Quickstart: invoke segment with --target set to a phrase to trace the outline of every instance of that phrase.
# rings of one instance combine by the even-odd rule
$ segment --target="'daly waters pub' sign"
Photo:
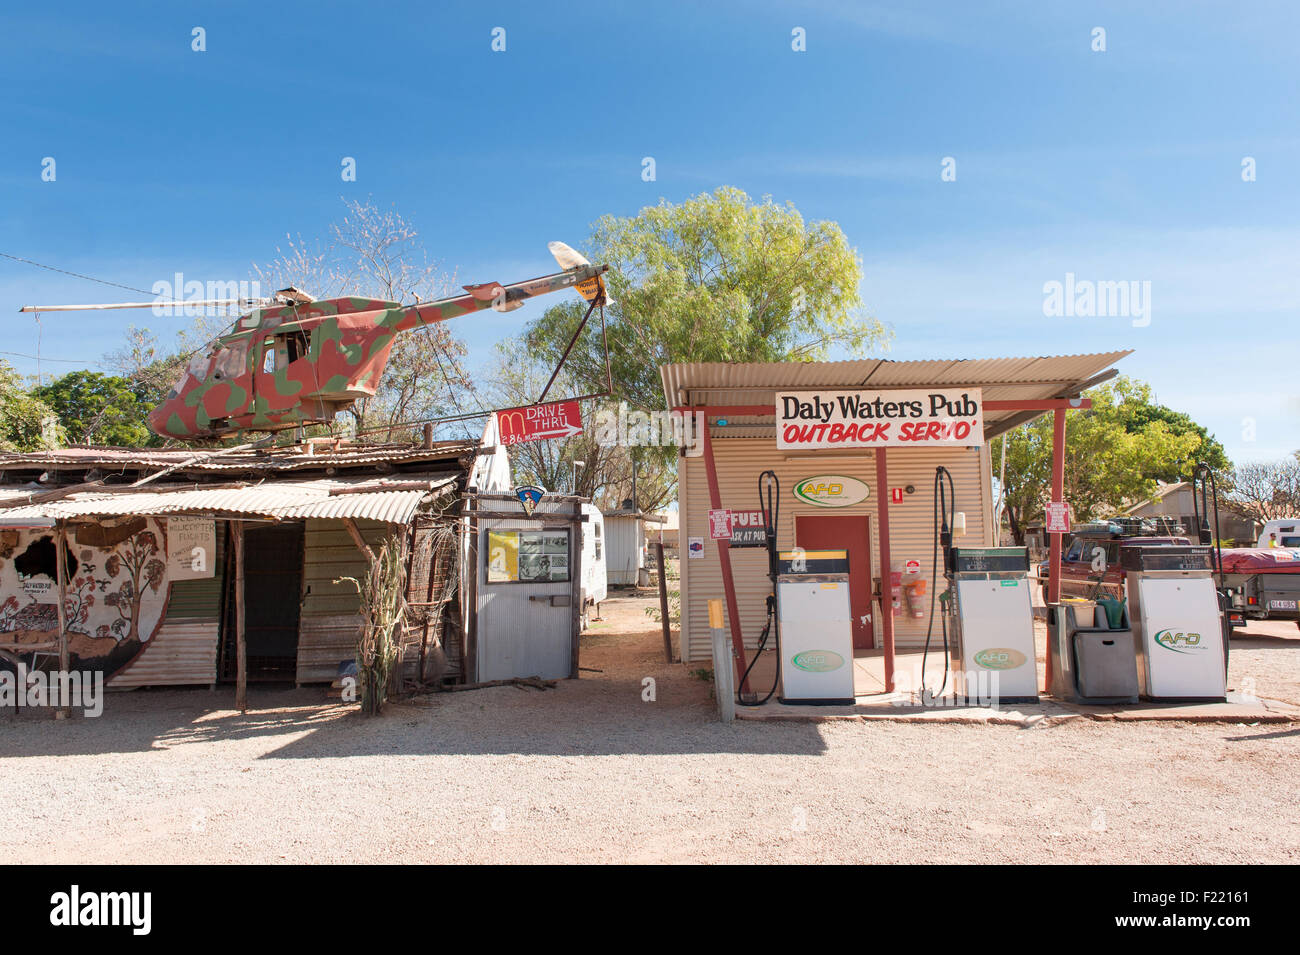
[[[902,389],[875,391],[782,392],[776,395],[776,445],[782,449],[824,449],[894,447],[978,446],[983,444],[983,402],[980,388],[956,388],[952,389]]]

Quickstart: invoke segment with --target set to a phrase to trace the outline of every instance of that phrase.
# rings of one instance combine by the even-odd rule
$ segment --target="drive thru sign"
[[[550,404],[542,404],[498,411],[496,415],[501,444],[508,446],[524,442],[555,438],[570,437],[581,432],[582,428],[578,401],[567,401]]]

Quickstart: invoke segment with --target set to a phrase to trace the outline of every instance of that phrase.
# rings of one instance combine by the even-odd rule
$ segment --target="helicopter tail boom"
[[[504,286],[499,283],[486,283],[474,286],[465,286],[466,294],[436,301],[408,306],[403,309],[404,314],[393,326],[393,331],[403,331],[423,325],[436,323],[488,308],[498,311],[510,311],[520,306],[528,299],[568,288],[575,288],[588,302],[605,291],[602,276],[609,266],[594,266],[590,264]]]

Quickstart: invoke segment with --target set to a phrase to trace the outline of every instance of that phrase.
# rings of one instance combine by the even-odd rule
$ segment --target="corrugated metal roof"
[[[1073,387],[1097,375],[1132,352],[1123,350],[1112,352],[1058,356],[898,361],[867,359],[829,362],[697,363],[665,365],[660,368],[663,387],[670,404],[749,405],[773,404],[776,391],[822,388],[886,389],[925,386],[969,386],[982,388],[985,400],[1033,400],[1073,394]],[[1000,421],[1008,419],[1018,412],[985,412],[986,432]],[[767,422],[758,417],[730,418],[734,425],[760,425]]]
[[[355,518],[407,524],[425,500],[453,491],[457,476],[404,474],[390,478],[328,478],[309,480],[279,480],[241,487],[205,487],[193,484],[156,486],[145,488],[126,487],[79,492],[55,501],[0,510],[0,524],[14,525],[42,519],[70,519],[99,516],[187,514],[249,516],[278,520],[296,520],[310,518]]]
[[[417,444],[383,445],[355,445],[334,450],[319,444],[313,454],[305,453],[301,447],[241,451],[180,449],[136,449],[112,447],[72,447],[43,452],[0,452],[0,470],[51,468],[102,468],[112,470],[160,470],[168,468],[195,472],[246,471],[285,471],[360,466],[369,464],[455,461],[478,450],[477,441],[444,441],[427,448]]]

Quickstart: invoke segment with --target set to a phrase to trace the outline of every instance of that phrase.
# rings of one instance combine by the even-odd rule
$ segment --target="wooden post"
[[[662,541],[658,541],[653,544],[655,549],[659,588],[660,607],[665,655],[665,662],[672,663],[673,659],[670,618],[669,617],[669,603],[666,579],[664,551]]]
[[[241,521],[231,521],[231,527],[234,550],[234,563],[235,571],[234,590],[237,657],[236,708],[242,713],[247,712],[247,663],[246,640],[246,620],[244,586],[244,529]]]
[[[66,679],[70,666],[70,656],[67,637],[66,614],[66,524],[59,520],[55,536],[56,562],[56,575],[58,595],[57,616],[59,631],[58,649],[60,674],[66,678],[59,682],[60,689],[67,690],[70,686],[70,680]],[[64,692],[60,697],[60,705],[55,714],[56,719],[65,719],[71,716],[71,708]]]
[[[356,546],[367,560],[368,567],[372,572],[378,559],[364,539],[354,520],[350,518],[342,518],[342,522]]]
[[[479,532],[476,494],[472,491],[465,496],[465,506],[468,511],[468,533],[467,566],[462,569],[462,582],[468,579],[468,590],[464,617],[466,632],[462,665],[462,680],[467,683],[478,682],[477,652],[478,648],[478,624]]]
[[[570,679],[580,678],[580,643],[582,604],[585,597],[583,586],[583,570],[585,558],[582,517],[582,504],[576,496],[573,503],[574,522],[570,525],[570,572],[572,584],[571,591],[571,630],[572,634]]]

